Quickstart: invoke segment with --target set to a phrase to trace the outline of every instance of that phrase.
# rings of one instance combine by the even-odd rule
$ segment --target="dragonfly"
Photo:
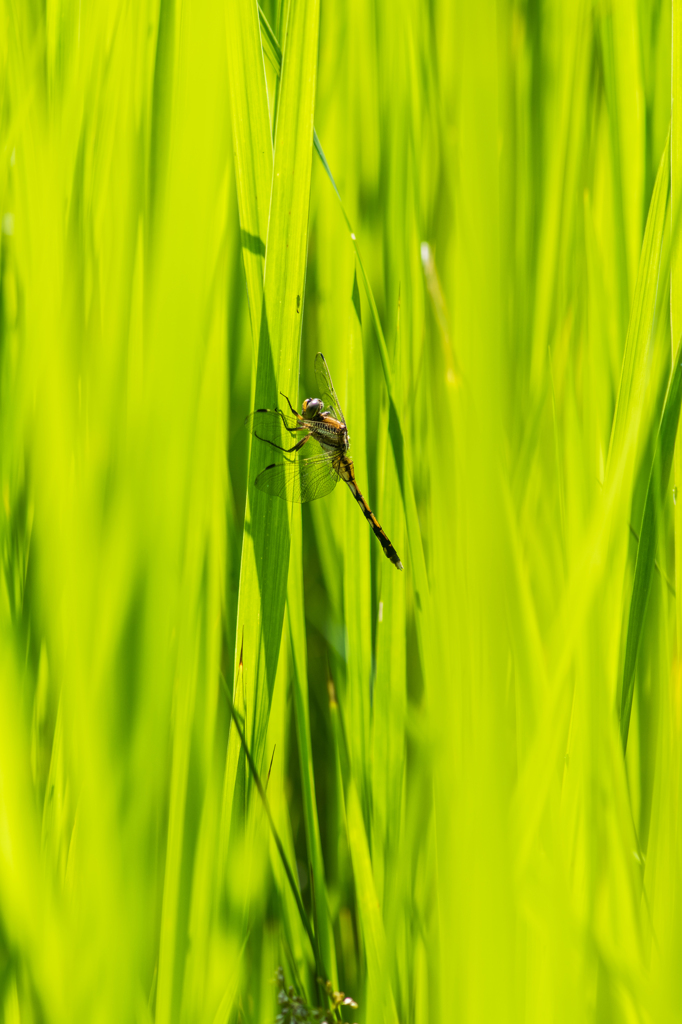
[[[320,396],[304,399],[301,414],[296,411],[288,397],[280,392],[288,405],[288,411],[280,409],[258,409],[247,418],[246,424],[255,437],[283,453],[285,460],[268,465],[255,479],[255,486],[262,492],[291,502],[306,503],[329,494],[341,479],[347,484],[389,560],[401,571],[403,566],[395,549],[370,508],[356,482],[353,461],[349,455],[350,441],[345,419],[323,354],[318,351],[314,366]]]

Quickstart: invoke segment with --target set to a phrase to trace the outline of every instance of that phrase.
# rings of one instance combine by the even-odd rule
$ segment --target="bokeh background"
[[[682,186],[682,16],[676,3],[639,0],[391,0],[153,0],[1,0],[0,10],[0,1019],[8,1024],[99,1022],[271,1022],[299,993],[301,1021],[330,1004],[325,983],[358,1003],[335,1012],[348,1022],[674,1022],[682,1019],[682,674],[682,569],[676,438],[681,393],[682,276],[678,211]],[[346,487],[303,509],[259,494],[252,481],[267,459],[243,425],[251,409],[315,395],[313,359],[323,350],[348,422],[358,482],[406,566],[401,574],[385,559]]]

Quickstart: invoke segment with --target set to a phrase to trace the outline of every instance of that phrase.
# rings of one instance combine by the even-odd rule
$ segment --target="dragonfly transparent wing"
[[[322,353],[318,352],[316,356],[314,366],[319,392],[319,396],[323,401],[325,409],[332,409],[334,414],[335,418],[345,425],[345,420],[331,378],[325,359]]]
[[[256,477],[255,486],[265,493],[279,497],[291,502],[305,503],[323,497],[332,491],[340,478],[333,466],[331,458],[325,454],[310,458],[293,459],[268,466]]]
[[[269,442],[282,449],[290,449],[298,442],[307,431],[294,416],[286,414],[280,410],[273,410],[261,409],[249,415],[244,422],[252,434],[261,440]]]

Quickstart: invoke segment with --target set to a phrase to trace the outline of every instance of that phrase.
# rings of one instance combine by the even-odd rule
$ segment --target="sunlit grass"
[[[186,3],[7,3],[0,7],[0,534],[0,1018],[9,1022],[274,1022],[281,967],[290,1005],[331,1008],[343,991],[360,1005],[335,1010],[346,1021],[482,1022],[677,1021],[682,1003],[679,805],[682,727],[679,454],[673,456],[682,384],[673,356],[680,339],[679,189],[682,104],[679,13],[668,5],[373,3]],[[401,574],[388,562],[346,487],[302,509],[258,493],[252,482],[269,457],[242,426],[251,409],[314,395],[315,352],[324,353],[347,418],[358,483],[405,565]]]

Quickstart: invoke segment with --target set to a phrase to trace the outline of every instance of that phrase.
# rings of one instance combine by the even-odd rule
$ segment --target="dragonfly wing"
[[[287,461],[268,466],[256,477],[255,484],[257,488],[265,493],[276,496],[292,502],[305,503],[324,496],[332,491],[339,479],[331,460],[326,454],[311,458]]]
[[[314,366],[319,392],[319,396],[324,403],[325,410],[330,408],[334,411],[335,418],[345,425],[345,420],[331,378],[326,361],[322,353],[318,352],[316,356]]]
[[[281,448],[289,449],[300,440],[306,429],[294,416],[286,414],[280,410],[261,409],[249,415],[244,422],[252,434],[260,439],[274,444]]]

